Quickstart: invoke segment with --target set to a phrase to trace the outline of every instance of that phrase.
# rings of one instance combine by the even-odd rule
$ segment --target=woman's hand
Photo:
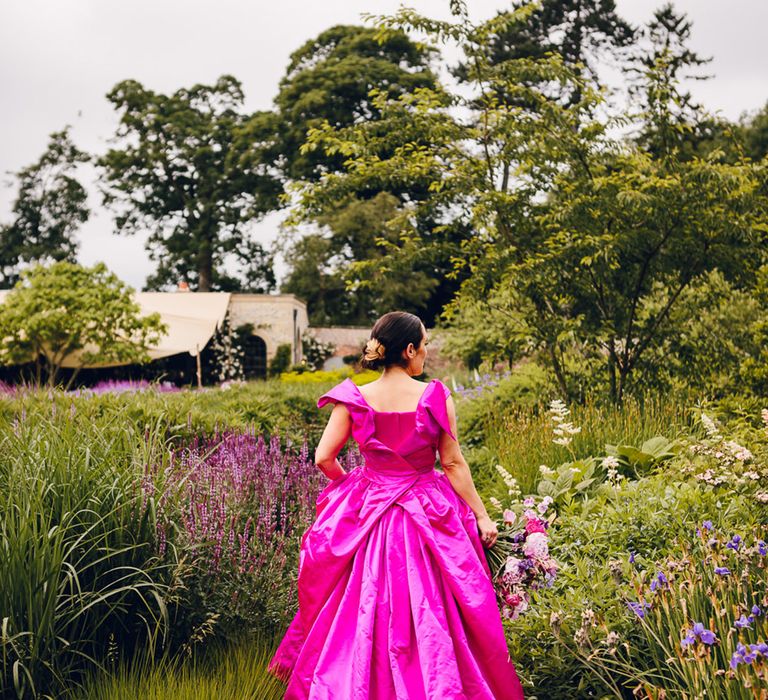
[[[498,528],[496,522],[490,518],[487,514],[477,517],[477,523],[480,536],[484,546],[489,549],[495,543],[498,536]]]

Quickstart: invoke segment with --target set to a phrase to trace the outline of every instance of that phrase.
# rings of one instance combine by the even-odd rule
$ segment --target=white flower
[[[495,508],[499,510],[501,510],[503,506],[501,502],[496,498],[492,496],[488,499],[494,507]]]
[[[614,456],[607,456],[601,461],[601,466],[607,469],[616,469],[620,463],[618,458]]]
[[[542,475],[542,476],[547,477],[553,476],[555,475],[555,471],[544,464],[543,464],[539,466],[539,470]]]
[[[718,431],[714,421],[710,417],[703,413],[701,415],[701,420],[704,425],[705,430],[710,438],[717,440],[721,440],[722,438]]]
[[[572,441],[572,438],[561,437],[563,438],[558,438],[553,440],[553,443],[565,446],[569,445]]]
[[[495,467],[497,471],[501,476],[508,488],[508,496],[514,496],[519,495],[520,489],[517,480],[500,464],[496,464]]]

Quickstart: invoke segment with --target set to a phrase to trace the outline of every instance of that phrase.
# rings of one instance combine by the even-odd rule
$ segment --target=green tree
[[[318,151],[301,151],[309,129],[326,121],[335,127],[347,126],[362,121],[376,120],[379,115],[369,93],[372,88],[379,88],[392,97],[412,92],[419,87],[435,87],[437,79],[430,67],[430,60],[436,56],[436,50],[416,43],[403,32],[392,32],[382,41],[377,41],[375,29],[351,25],[335,25],[305,43],[291,54],[289,64],[281,81],[275,102],[280,128],[275,131],[275,148],[281,159],[281,169],[286,180],[317,180],[323,173],[344,169],[341,154],[329,154]]]
[[[713,125],[702,106],[694,101],[690,92],[682,89],[680,79],[708,80],[711,76],[697,74],[696,70],[713,59],[701,57],[688,46],[691,34],[692,24],[685,14],[676,12],[671,4],[667,3],[655,12],[653,18],[643,30],[634,54],[627,69],[630,80],[630,96],[639,102],[643,114],[649,116],[641,121],[642,128],[636,140],[641,147],[657,156],[681,145],[686,141],[690,144],[707,137],[706,127]]]
[[[614,59],[620,57],[636,41],[636,30],[618,14],[614,0],[541,0],[535,2],[515,0],[510,10],[499,11],[491,26],[495,27],[484,42],[487,62],[495,66],[514,59],[541,59],[553,51],[561,56],[565,65],[577,72],[595,87],[600,87],[599,65],[610,53]],[[579,84],[563,86],[570,89],[552,96],[566,103],[576,104],[581,100]],[[532,9],[525,22],[497,22],[524,6]],[[469,68],[463,60],[451,71],[462,82],[471,81]],[[511,94],[501,93],[500,99],[510,99]]]
[[[742,136],[745,146],[746,154],[756,161],[763,159],[768,155],[768,101],[764,106],[752,114],[746,114],[741,118]]]
[[[77,242],[74,235],[80,225],[86,222],[90,215],[86,190],[75,176],[78,165],[89,161],[90,157],[74,145],[69,134],[69,126],[60,131],[52,133],[45,151],[38,161],[14,174],[19,190],[12,208],[13,218],[11,223],[0,226],[0,283],[9,288],[18,281],[20,269],[26,264],[33,262],[41,263],[62,260],[74,261],[77,250]]]
[[[122,282],[101,263],[85,268],[67,261],[60,261],[47,267],[38,264],[24,271],[19,281],[0,307],[0,363],[15,364],[34,361],[36,365],[36,379],[39,385],[44,368],[49,386],[55,386],[64,363],[75,367],[66,388],[70,386],[83,365],[144,362],[150,360],[147,351],[168,330],[157,313],[140,317],[140,308],[133,298],[133,290]]]
[[[325,174],[343,170],[344,153],[302,149],[309,130],[324,123],[340,129],[363,121],[373,126],[380,118],[376,92],[394,98],[424,88],[437,89],[438,81],[430,65],[438,53],[434,48],[414,42],[403,31],[394,31],[380,38],[374,28],[340,25],[331,28],[294,51],[275,102],[281,125],[276,142],[284,175],[287,182],[315,181]],[[427,188],[413,181],[366,182],[365,187],[329,204],[317,218],[304,221],[317,230],[299,237],[288,235],[282,240],[283,254],[292,269],[281,291],[296,293],[306,300],[312,323],[365,324],[394,306],[420,312],[427,318],[433,317],[454,289],[430,283],[433,270],[426,269],[387,275],[386,281],[372,280],[366,291],[358,278],[361,268],[351,269],[352,264],[380,256],[375,238],[395,239],[386,229],[382,214],[408,199],[429,197]],[[371,145],[380,148],[385,157],[390,146],[386,137]],[[315,240],[303,240],[307,234]]]
[[[425,203],[415,201],[391,226],[399,225],[400,249],[391,248],[377,267],[408,267],[413,256],[425,255],[434,242],[414,225],[420,206],[428,206],[438,234],[461,218],[472,227],[473,236],[461,242],[452,272],[468,270],[456,299],[445,309],[444,320],[474,334],[472,347],[507,358],[515,351],[535,352],[547,361],[564,398],[575,398],[586,391],[584,365],[599,367],[612,399],[620,402],[633,372],[644,369],[641,360],[667,324],[683,290],[708,270],[718,267],[732,284],[747,285],[754,276],[766,228],[766,169],[742,160],[728,165],[714,157],[681,159],[677,138],[660,138],[653,153],[610,136],[613,127],[629,123],[627,117],[593,118],[601,98],[582,76],[569,68],[557,53],[542,59],[518,58],[495,64],[488,59],[488,38],[501,32],[507,22],[524,22],[531,10],[528,6],[479,26],[471,25],[460,3],[454,3],[458,21],[436,22],[407,9],[379,20],[383,32],[392,26],[425,32],[433,41],[456,40],[465,52],[473,94],[471,108],[481,111],[462,121],[445,107],[468,104],[459,96],[418,90],[417,95],[381,101],[382,123],[395,128],[404,142],[385,159],[370,147],[371,126],[363,124],[340,130],[325,126],[310,133],[307,147],[321,146],[347,155],[346,168],[301,191],[300,211],[321,211],[325,203],[369,182],[425,177],[435,195]],[[677,117],[682,109],[681,96],[663,52],[645,73],[646,93],[659,96],[641,118],[650,123],[651,133],[668,134],[689,126]],[[568,94],[578,94],[578,103],[558,104],[545,86],[560,82]],[[516,99],[499,101],[500,93]]]
[[[104,202],[115,209],[117,230],[125,235],[148,230],[150,234],[147,245],[151,258],[158,263],[157,271],[148,281],[149,288],[160,288],[184,280],[199,291],[240,288],[242,283],[223,272],[228,257],[247,265],[255,253],[262,262],[270,258],[250,236],[249,223],[277,207],[282,187],[269,162],[256,157],[261,143],[267,143],[274,121],[264,114],[260,120],[241,111],[244,96],[239,82],[231,76],[223,76],[213,85],[198,85],[166,95],[148,90],[135,80],[121,81],[107,96],[121,116],[115,140],[120,144],[100,158]],[[267,273],[264,280],[253,280],[253,272],[262,273],[256,265],[246,285],[271,287]]]

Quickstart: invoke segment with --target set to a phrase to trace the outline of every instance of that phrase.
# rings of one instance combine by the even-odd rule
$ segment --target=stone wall
[[[266,341],[267,359],[271,361],[279,344],[289,343],[293,348],[292,363],[300,363],[302,356],[301,339],[309,326],[305,303],[292,294],[273,295],[269,294],[244,294],[232,293],[230,302],[229,311],[232,328],[250,322],[254,327],[254,334]]]

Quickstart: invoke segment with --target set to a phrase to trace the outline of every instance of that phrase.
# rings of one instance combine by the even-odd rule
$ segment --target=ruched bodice
[[[299,609],[270,663],[269,670],[289,681],[285,698],[300,700],[521,700],[524,694],[509,656],[495,594],[473,511],[455,490],[444,472],[435,468],[438,443],[443,430],[455,440],[447,414],[448,387],[436,378],[428,383],[414,412],[377,412],[368,404],[356,384],[348,377],[320,397],[316,405],[343,402],[352,418],[352,433],[365,463],[329,483],[317,498],[315,523],[303,534],[299,559],[298,587]]]

